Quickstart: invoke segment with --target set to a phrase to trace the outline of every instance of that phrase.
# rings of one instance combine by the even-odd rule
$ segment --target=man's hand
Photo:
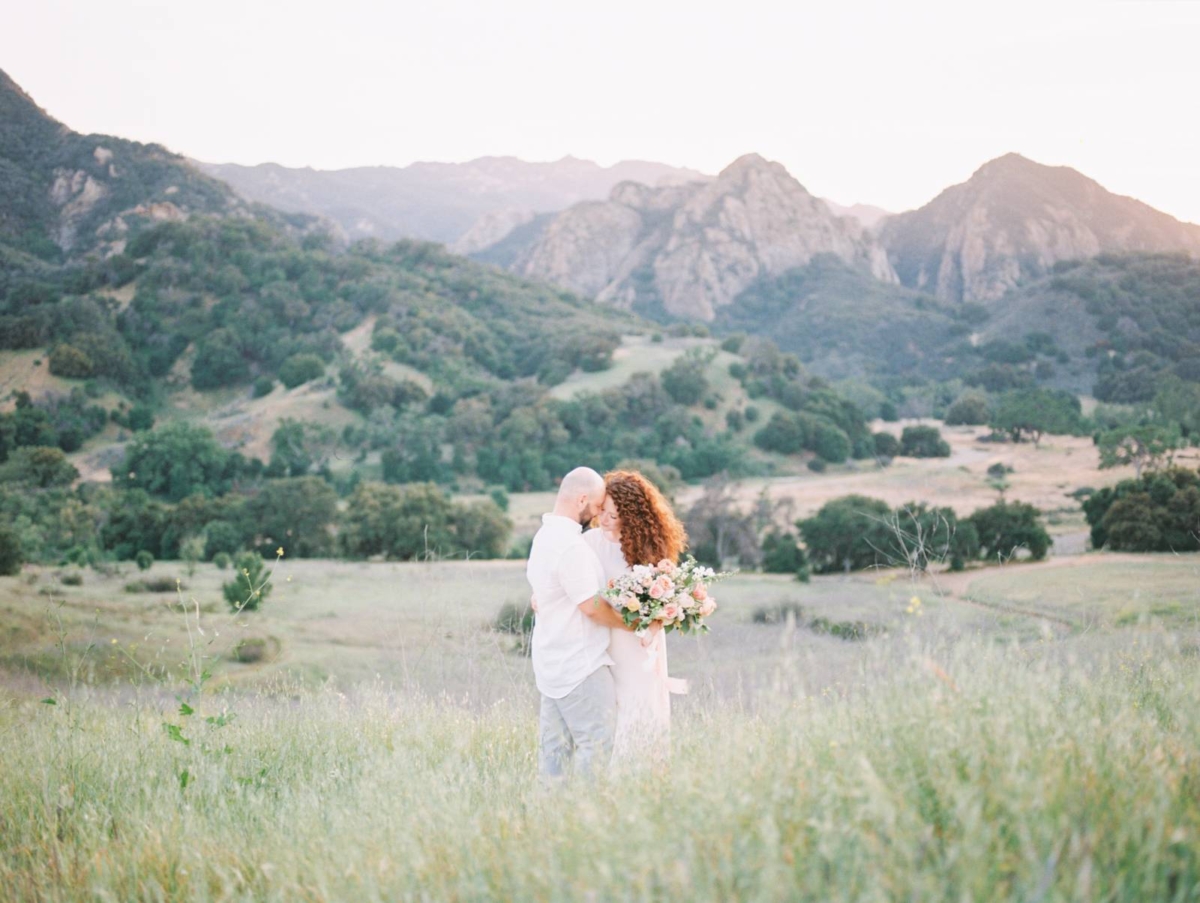
[[[536,594],[532,594],[530,601],[530,606],[535,614],[538,612],[538,605],[537,601]]]

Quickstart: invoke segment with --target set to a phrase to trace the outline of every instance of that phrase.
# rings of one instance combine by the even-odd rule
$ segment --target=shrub
[[[278,373],[280,380],[287,388],[292,389],[304,383],[320,377],[325,374],[325,365],[321,358],[314,354],[309,353],[293,355],[283,362]]]
[[[951,453],[950,445],[943,440],[939,430],[932,426],[918,425],[903,428],[900,442],[900,452],[902,456],[918,458],[949,457]]]
[[[275,381],[272,377],[264,375],[257,378],[253,384],[253,398],[260,398],[270,394],[275,385]]]
[[[705,372],[712,360],[713,355],[710,349],[691,349],[677,359],[661,373],[660,378],[663,388],[671,398],[679,404],[689,406],[700,402],[707,392],[709,385]]]
[[[768,606],[761,606],[755,609],[752,614],[752,622],[758,624],[778,624],[785,623],[790,615],[796,624],[801,624],[804,620],[804,610],[798,603],[790,602],[782,602]]]
[[[826,503],[814,516],[797,522],[814,570],[818,573],[858,570],[878,564],[891,564],[879,552],[891,542],[892,534],[887,522],[891,513],[887,503],[857,495],[849,495]]]
[[[85,379],[93,375],[93,362],[89,356],[72,345],[66,344],[60,344],[53,349],[49,356],[49,369],[51,374],[66,378]]]
[[[811,443],[813,451],[826,461],[833,463],[842,463],[850,456],[852,449],[850,439],[844,431],[836,426],[819,421],[813,432]]]
[[[131,582],[125,585],[125,592],[130,593],[157,592],[172,592],[186,587],[175,578],[164,576],[159,576]]]
[[[950,407],[946,412],[945,421],[946,425],[968,425],[972,426],[985,425],[989,422],[990,414],[989,402],[986,395],[978,392],[967,392],[960,396]]]
[[[1038,519],[1038,510],[1028,503],[1002,501],[990,507],[975,512],[965,520],[976,528],[981,553],[985,558],[1005,560],[1014,555],[1017,549],[1026,548],[1034,560],[1044,559],[1052,543],[1049,535]]]
[[[256,611],[272,590],[269,574],[264,575],[264,563],[262,557],[254,552],[246,552],[238,556],[235,563],[236,571],[233,581],[223,584],[223,595],[232,612]]]
[[[762,568],[764,572],[792,574],[804,583],[810,579],[810,570],[807,554],[794,535],[773,529],[764,536],[762,543]]]
[[[517,641],[513,648],[514,653],[529,656],[532,650],[532,634],[535,615],[529,604],[506,602],[502,607],[493,624],[493,629],[499,632],[517,636]]]
[[[725,418],[727,427],[730,431],[739,432],[743,430],[745,426],[745,415],[741,410],[735,409],[728,410]]]
[[[824,473],[828,467],[828,463],[822,457],[815,457],[808,460],[806,465],[809,470],[815,473]]]
[[[861,621],[835,622],[823,617],[818,617],[809,623],[809,627],[814,633],[831,635],[846,641],[857,641],[866,639],[886,632],[882,627]]]
[[[1101,489],[1083,501],[1083,508],[1090,527],[1093,547],[1127,551],[1168,551],[1179,552],[1200,550],[1200,471],[1175,467],[1154,473],[1146,473],[1135,479],[1122,481],[1115,486]]]
[[[136,564],[139,570],[146,571],[154,564],[154,557],[152,553],[143,549],[138,552],[135,557]]]
[[[0,576],[12,576],[20,573],[20,567],[24,563],[25,558],[17,531],[11,527],[0,523]]]
[[[215,554],[212,559],[214,565],[221,570],[227,569],[231,563],[231,558],[228,552],[221,551]]]
[[[890,459],[897,457],[900,453],[901,445],[899,439],[890,433],[886,432],[878,432],[873,435],[874,450],[876,457]]]
[[[232,649],[231,656],[234,661],[246,664],[258,662],[267,656],[268,645],[267,640],[260,637],[248,637],[239,641]]]
[[[76,571],[62,573],[59,577],[61,583],[68,586],[81,586],[84,582],[83,574]]]

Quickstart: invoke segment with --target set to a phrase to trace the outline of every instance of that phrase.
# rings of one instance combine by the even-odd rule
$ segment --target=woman
[[[603,566],[606,581],[623,574],[633,565],[654,565],[666,558],[676,562],[686,546],[686,532],[659,490],[641,474],[629,471],[614,471],[605,476],[607,495],[598,519],[599,527],[584,534],[584,541],[595,551]],[[614,663],[612,670],[617,698],[617,720],[613,759],[643,751],[664,753],[670,724],[670,692],[686,693],[686,683],[668,678],[665,633],[657,628],[646,643],[630,631],[614,630],[609,651]]]

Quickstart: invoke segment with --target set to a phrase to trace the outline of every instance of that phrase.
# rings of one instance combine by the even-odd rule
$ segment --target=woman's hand
[[[647,633],[640,638],[641,646],[648,647],[654,643],[658,635],[663,629],[663,625],[661,621],[654,620],[651,623]]]
[[[538,606],[536,596],[535,594],[531,595],[530,604],[531,608],[535,614],[538,612]]]

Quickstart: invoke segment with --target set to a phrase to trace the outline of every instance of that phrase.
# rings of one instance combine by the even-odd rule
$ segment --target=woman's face
[[[615,539],[620,539],[620,519],[617,507],[611,495],[607,495],[600,512],[599,521],[601,529]]]

